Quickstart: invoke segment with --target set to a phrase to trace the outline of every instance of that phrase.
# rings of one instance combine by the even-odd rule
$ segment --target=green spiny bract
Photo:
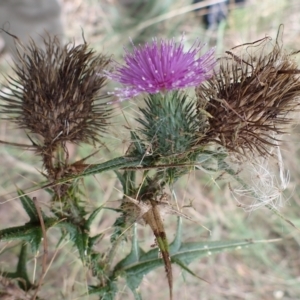
[[[137,120],[142,126],[139,131],[144,135],[149,146],[149,150],[155,157],[155,155],[163,157],[181,155],[183,156],[191,151],[192,146],[195,142],[197,138],[195,133],[198,127],[196,120],[197,116],[195,110],[194,104],[188,100],[188,96],[185,94],[181,94],[178,92],[169,92],[164,95],[160,94],[149,95],[146,101],[146,107],[140,109],[144,117]]]

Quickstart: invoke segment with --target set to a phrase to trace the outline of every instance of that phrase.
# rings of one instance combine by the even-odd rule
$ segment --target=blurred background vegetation
[[[253,239],[257,240],[280,239],[276,242],[261,244],[235,251],[217,254],[200,260],[192,264],[191,268],[195,273],[209,282],[208,284],[182,272],[179,267],[174,266],[174,291],[175,299],[201,299],[205,300],[234,299],[256,300],[261,299],[300,299],[300,233],[264,208],[247,213],[239,207],[225,181],[218,180],[214,174],[207,174],[197,171],[184,179],[175,187],[179,205],[188,207],[182,210],[195,221],[184,220],[184,241],[195,241],[239,239]],[[243,43],[256,41],[268,35],[275,39],[279,25],[284,24],[283,44],[288,51],[300,50],[300,0],[248,0],[243,4],[229,1],[227,18],[222,20],[216,27],[204,23],[203,16],[208,13],[207,3],[215,3],[219,1],[205,1],[197,3],[187,0],[65,0],[61,3],[66,40],[76,43],[82,43],[83,37],[96,50],[108,55],[113,55],[113,59],[121,61],[124,47],[131,47],[129,37],[137,44],[150,40],[154,37],[180,37],[184,32],[188,46],[197,38],[206,43],[206,48],[216,46],[217,55],[222,56],[226,50]],[[18,201],[11,192],[15,190],[15,184],[20,188],[27,188],[41,180],[41,162],[29,151],[23,151],[1,144],[0,151],[0,198],[2,203],[0,207],[0,225],[1,229],[10,225],[17,226],[27,221],[26,216]],[[75,250],[69,242],[58,249],[53,248],[50,256],[54,258],[45,280],[41,295],[48,299],[81,299],[90,277],[80,261],[74,253]],[[298,127],[296,123],[292,128],[293,133],[285,138],[282,148],[286,168],[290,171],[291,180],[281,213],[300,229],[300,168],[298,167],[300,154]],[[103,155],[111,158],[123,153],[128,145],[128,138],[121,133],[125,115],[127,122],[131,124],[130,118],[136,114],[137,106],[131,101],[121,105],[117,105],[111,134],[107,136],[102,146],[101,156],[97,154],[90,159],[90,163],[104,161]],[[99,175],[84,181],[87,198],[87,206],[94,208],[108,201],[110,206],[117,206],[121,194],[115,174]],[[144,277],[141,287],[145,299],[167,299],[168,293],[163,267]],[[0,270],[10,268],[16,264],[16,254],[18,250],[14,243],[8,244],[0,243]],[[0,140],[21,143],[27,139],[24,133],[2,120],[0,124]],[[111,227],[118,214],[104,210],[98,217],[93,229],[95,234],[101,231],[111,233]],[[0,58],[1,81],[4,75],[12,75],[12,61],[8,54],[3,54]],[[140,239],[143,247],[148,249],[153,242],[153,236],[149,229],[139,228]],[[87,146],[73,149],[73,159],[83,158],[93,152],[93,147]],[[167,221],[166,231],[171,241],[174,234],[176,218],[171,216]],[[120,291],[118,299],[131,299],[131,292],[127,289],[125,281],[120,283]],[[47,207],[47,198],[41,191],[36,195]],[[100,243],[99,248],[109,243],[109,233]],[[34,272],[36,260],[33,256],[29,267]],[[49,244],[56,245],[55,234],[50,236]],[[123,257],[128,248],[124,244],[124,252],[119,255]],[[204,229],[201,225],[209,228],[210,232]]]

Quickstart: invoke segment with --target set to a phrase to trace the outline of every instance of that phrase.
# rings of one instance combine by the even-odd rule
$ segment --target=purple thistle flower
[[[155,94],[161,91],[169,91],[198,85],[211,77],[212,70],[216,62],[214,55],[214,47],[198,59],[195,57],[203,47],[199,42],[195,42],[193,46],[186,52],[184,52],[183,38],[178,45],[173,40],[161,40],[153,39],[152,43],[137,47],[132,43],[134,48],[132,54],[125,49],[126,54],[124,55],[125,65],[118,65],[115,71],[106,73],[107,77],[124,85],[124,88],[118,88],[112,93],[119,97],[119,102],[135,96],[141,93],[146,92],[151,94]]]

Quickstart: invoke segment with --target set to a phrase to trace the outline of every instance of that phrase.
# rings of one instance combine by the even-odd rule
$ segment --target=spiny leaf
[[[137,234],[137,225],[135,222],[133,225],[133,233],[131,249],[130,253],[122,260],[115,266],[115,270],[122,269],[124,265],[125,266],[129,264],[135,263],[135,262],[139,261],[141,250],[138,245]]]
[[[41,182],[32,188],[28,189],[26,193],[31,193],[31,192],[52,187],[56,185],[68,182],[77,179],[82,178],[86,176],[99,174],[104,172],[117,170],[125,168],[145,166],[150,166],[153,159],[150,157],[143,157],[145,156],[137,157],[133,157],[125,156],[123,157],[119,157],[103,163],[99,164],[90,165],[86,165],[86,167],[82,173],[63,178],[50,183],[46,181]]]
[[[92,252],[92,248],[94,244],[102,235],[103,234],[99,234],[93,237],[89,236],[90,227],[92,222],[96,216],[103,207],[104,206],[100,206],[92,213],[86,222],[83,228],[81,228],[69,222],[58,222],[56,226],[61,228],[65,230],[69,233],[70,237],[70,240],[73,241],[79,253],[80,257],[83,262],[85,262],[87,258]]]
[[[86,222],[84,226],[85,228],[85,229],[89,231],[90,229],[90,227],[92,223],[97,215],[101,210],[103,207],[103,205],[101,205],[101,206],[94,210],[89,217]]]
[[[124,171],[123,175],[121,172],[120,172],[116,170],[115,172],[122,186],[123,192],[125,195],[129,195],[133,194],[134,190],[134,185],[136,172],[134,171]]]
[[[132,289],[132,290],[135,300],[142,300],[142,297],[140,291],[137,289]]]
[[[96,277],[100,278],[101,276],[105,276],[105,271],[103,266],[104,265],[98,262],[101,260],[101,254],[99,253],[94,253],[96,252],[92,253],[91,252],[90,259],[89,263],[90,262],[89,266],[92,272],[92,274],[95,278]]]
[[[115,221],[113,225],[114,231],[110,238],[111,243],[112,243],[119,239],[118,238],[122,236],[123,231],[126,225],[126,222],[124,214],[121,214]],[[125,239],[126,239],[125,235],[124,238]]]
[[[204,150],[199,153],[197,158],[196,161],[197,168],[198,168],[206,172],[215,172],[213,173],[220,171],[220,162],[224,161],[228,154],[225,152],[220,151],[216,151]]]
[[[136,200],[130,197],[126,197],[128,214],[131,213],[131,217],[134,216],[134,222],[141,222],[150,226],[154,235],[156,239],[157,245],[160,250],[161,255],[165,265],[165,269],[167,276],[169,286],[170,294],[170,299],[172,299],[172,287],[173,283],[172,274],[172,270],[169,252],[169,246],[164,228],[162,217],[164,213],[164,207],[169,205],[162,199],[162,197],[160,201],[153,200],[141,201]],[[143,192],[141,189],[141,195]]]
[[[235,241],[196,243],[182,243],[180,250],[176,253],[171,254],[170,258],[172,263],[180,261],[186,267],[183,269],[187,270],[186,264],[187,265],[194,260],[205,256],[224,251],[230,249],[239,249],[240,247],[247,246],[254,243],[250,241],[240,240],[242,241]],[[158,257],[158,253],[157,249],[153,249],[146,253],[140,255],[139,261],[128,263],[127,265],[123,264],[122,267],[114,271],[120,274],[126,274],[126,282],[130,288],[135,287],[135,290],[139,286],[145,275],[151,271],[156,268],[164,265],[163,261]]]
[[[70,236],[70,240],[75,244],[79,253],[80,257],[83,262],[85,262],[88,253],[89,237],[89,232],[87,232],[79,227],[69,222],[59,222],[58,224],[57,222],[57,227],[60,227],[64,229],[68,232]]]
[[[126,181],[125,177],[122,173],[117,170],[114,171],[114,172],[117,176],[117,177],[119,180],[122,186],[123,190],[123,192],[126,186]]]
[[[26,243],[22,243],[21,251],[20,251],[18,263],[16,272],[12,273],[8,273],[4,272],[3,274],[6,278],[10,278],[14,279],[15,278],[21,279],[23,280],[19,280],[19,285],[23,290],[27,291],[32,288],[33,285],[31,283],[28,276],[27,269],[27,260],[28,262],[27,255],[27,245]]]
[[[83,262],[87,261],[86,260],[88,249],[88,241],[89,239],[88,234],[83,231],[82,233],[80,230],[78,230],[76,236],[76,237],[74,242],[78,250],[80,257]]]
[[[114,300],[116,295],[117,289],[116,285],[114,281],[109,281],[107,285],[103,287],[94,286],[90,286],[88,287],[89,289],[88,291],[89,295],[97,295],[101,296],[100,300]]]
[[[55,227],[61,228],[67,231],[68,234],[69,232],[70,238],[73,242],[74,241],[77,233],[77,226],[76,226],[73,224],[69,222],[65,221],[61,222],[57,222],[56,226]]]
[[[40,245],[42,241],[43,235],[41,228],[40,226],[40,228],[35,230],[34,232],[33,230],[32,239],[28,242],[30,242],[32,250],[35,253],[37,253],[39,249]]]
[[[18,189],[17,192],[20,197],[20,201],[21,201],[23,207],[28,215],[30,219],[30,222],[39,222],[39,219],[37,211],[34,203],[32,199],[26,195],[25,194],[21,189]]]
[[[131,250],[127,257],[126,257],[115,266],[115,270],[120,270],[121,269],[125,266],[129,264],[133,264],[139,261],[141,255],[144,253],[140,247],[139,248],[137,237],[137,225],[138,224],[134,223],[133,228],[133,232],[132,245]],[[126,276],[126,283],[133,293],[136,300],[140,300],[142,299],[140,294],[137,290],[143,278],[143,276],[139,275],[135,276],[135,273],[131,274],[127,273]],[[116,271],[114,275],[115,278],[119,273],[120,272]]]
[[[199,279],[207,282],[207,281],[197,275],[191,270],[182,262],[178,259],[174,258],[172,259],[172,263],[174,263],[181,267],[184,270],[193,276]]]
[[[177,219],[177,228],[175,237],[173,241],[169,246],[170,252],[172,254],[177,252],[181,245],[182,233],[182,219],[183,218],[179,217]]]
[[[101,233],[99,234],[98,234],[94,236],[89,238],[88,247],[91,248],[95,245],[95,243],[101,239],[104,235],[105,234]]]
[[[29,140],[31,141],[32,145],[33,146],[38,148],[41,146],[39,145],[31,138],[29,134],[26,134]]]
[[[253,241],[245,240],[234,240],[232,241],[218,241],[200,242],[182,243],[180,249],[178,249],[177,253],[175,253],[170,257],[173,259],[182,261],[183,263],[187,265],[192,262],[192,261],[201,257],[210,255],[214,253],[221,252],[230,249],[239,249],[246,246],[253,244]]]
[[[143,157],[145,156],[137,157],[133,157],[126,156],[122,157],[118,157],[104,163],[91,165],[86,165],[82,173],[63,178],[54,182],[48,183],[42,182],[32,189],[34,191],[39,189],[43,189],[51,187],[57,184],[60,184],[75,180],[86,176],[99,174],[104,172],[118,170],[124,168],[143,166],[149,166],[153,160],[151,157]]]
[[[142,164],[146,164],[147,165],[148,160],[142,157],[120,157],[111,160],[104,163],[98,164],[93,165],[88,168],[87,168],[80,174],[71,176],[71,177],[59,180],[55,183],[63,183],[69,180],[70,180],[87,176],[92,175],[94,175],[111,170],[117,170],[123,168],[130,167],[134,167]]]
[[[177,232],[174,240],[170,245],[170,258],[172,263],[176,263],[193,276],[199,277],[187,267],[189,263],[204,256],[210,255],[219,252],[232,249],[239,249],[242,247],[248,246],[258,242],[250,240],[224,241],[211,241],[199,243],[198,242],[192,243],[181,243],[182,225],[181,218],[178,218]],[[158,249],[153,249],[145,253],[138,245],[137,239],[136,226],[134,230],[131,253],[116,265],[114,271],[114,279],[119,275],[125,275],[127,284],[134,294],[135,299],[141,299],[141,297],[137,290],[145,275],[158,267],[164,265],[162,259],[158,257]]]
[[[146,151],[146,148],[144,144],[140,138],[137,134],[136,132],[132,131],[130,132],[131,136],[131,139],[134,145],[136,150],[137,150],[138,154],[143,155],[145,155]]]
[[[40,224],[38,223],[32,224],[34,223],[26,223],[25,225],[14,227],[8,228],[1,230],[0,231],[0,241],[22,240],[30,243],[32,248],[32,250],[35,254],[38,250],[42,239],[42,230]],[[45,225],[46,229],[47,229],[53,226],[57,221],[57,219],[48,219],[45,223]]]

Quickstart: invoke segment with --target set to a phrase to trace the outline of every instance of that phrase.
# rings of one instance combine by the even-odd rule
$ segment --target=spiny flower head
[[[205,83],[196,88],[198,112],[201,120],[204,110],[208,116],[205,136],[199,143],[212,141],[224,146],[228,151],[237,152],[246,157],[253,154],[268,155],[271,149],[276,143],[280,135],[286,132],[286,125],[292,120],[289,113],[299,108],[300,84],[298,67],[291,55],[285,53],[277,40],[270,52],[265,52],[270,40],[265,39],[259,46],[253,44],[253,48],[248,46],[241,56],[228,51],[229,57],[221,59],[220,71]]]
[[[197,85],[211,77],[212,70],[216,61],[214,57],[214,49],[209,50],[206,54],[198,58],[196,57],[202,49],[202,45],[196,41],[193,46],[185,53],[183,40],[177,45],[174,40],[161,40],[153,39],[152,43],[147,43],[143,46],[135,47],[134,44],[132,53],[125,49],[126,54],[124,55],[125,65],[118,65],[115,71],[106,73],[109,78],[118,82],[124,85],[124,87],[117,89],[113,94],[119,97],[120,101],[136,96],[144,92],[151,94],[155,94],[161,91],[167,91],[176,90]]]
[[[100,132],[105,130],[110,113],[105,102],[99,100],[105,97],[100,94],[106,80],[105,76],[97,76],[109,63],[110,59],[103,55],[97,55],[90,49],[86,43],[77,46],[73,45],[62,46],[56,38],[50,39],[45,41],[45,50],[39,49],[33,40],[29,46],[20,46],[24,55],[19,55],[20,63],[15,66],[16,78],[9,78],[7,86],[8,92],[1,97],[4,101],[2,112],[6,114],[10,120],[18,124],[20,128],[24,128],[41,138],[42,147],[50,147],[55,150],[56,145],[67,142],[95,142]]]

